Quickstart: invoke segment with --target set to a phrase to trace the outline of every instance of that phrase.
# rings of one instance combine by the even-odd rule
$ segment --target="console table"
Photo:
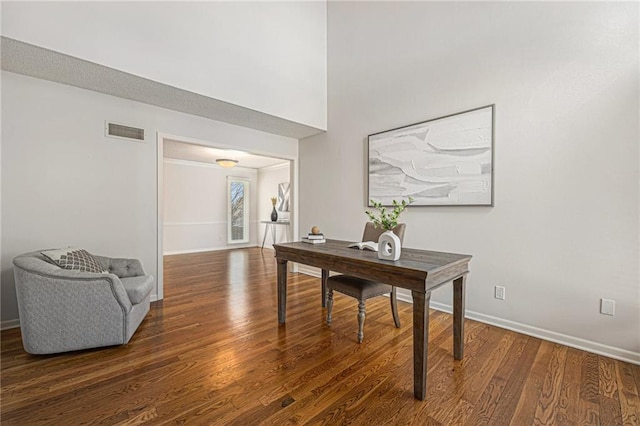
[[[287,227],[290,225],[290,221],[280,220],[282,221],[262,221],[259,223],[265,224],[265,229],[262,242],[261,251],[263,250],[267,234],[269,229],[271,229],[271,233],[273,242],[275,245],[277,241],[276,239],[277,235],[276,230],[278,225],[286,225]],[[287,234],[288,237],[288,231]]]
[[[453,350],[455,359],[462,359],[464,350],[465,283],[471,256],[467,255],[403,248],[399,261],[386,261],[378,259],[376,252],[347,248],[348,241],[328,240],[325,244],[316,245],[299,242],[275,244],[277,268],[278,318],[280,325],[286,322],[287,262],[291,261],[322,268],[322,295],[323,307],[326,296],[326,280],[329,274],[329,270],[386,283],[394,286],[411,290],[413,299],[413,347],[414,369],[414,397],[422,401],[426,398],[429,304],[431,291],[448,283],[453,282]]]

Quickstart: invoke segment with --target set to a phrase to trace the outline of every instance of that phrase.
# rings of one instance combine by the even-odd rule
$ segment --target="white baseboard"
[[[605,356],[622,361],[640,365],[640,353],[610,346],[580,338],[532,326],[477,312],[471,311],[467,309],[465,312],[465,318],[517,332],[522,334],[557,343],[570,347]],[[303,265],[299,265],[299,272],[316,277],[321,277],[321,269]],[[452,306],[434,301],[430,301],[430,308],[452,314]],[[411,295],[407,292],[399,291],[397,295],[398,299],[405,302],[412,303]]]
[[[465,317],[474,320],[534,337],[604,356],[638,365],[640,365],[640,353],[614,347],[572,336],[508,320],[477,312],[466,310]],[[451,305],[443,304],[438,302],[430,301],[430,308],[448,313],[452,313],[452,309]]]
[[[185,254],[205,252],[212,251],[217,251],[241,248],[257,247],[257,244],[246,244],[248,245],[228,246],[214,247],[184,250],[168,251],[163,252],[163,255],[170,255]]]
[[[10,320],[2,321],[0,324],[0,330],[5,330],[19,327],[20,325],[19,319],[12,319],[14,320]]]
[[[321,270],[322,269],[313,267],[303,264],[296,264],[298,267],[298,272],[320,278],[321,276]],[[330,276],[335,274],[337,274],[332,271],[330,271]]]

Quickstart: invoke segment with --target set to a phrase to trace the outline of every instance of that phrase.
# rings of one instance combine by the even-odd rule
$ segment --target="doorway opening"
[[[286,211],[277,211],[280,218],[290,223],[285,232],[279,233],[277,242],[290,241],[297,237],[297,219],[295,214],[297,206],[297,157],[283,158],[264,152],[254,152],[240,151],[238,147],[223,146],[185,138],[158,134],[158,280],[158,299],[164,298],[163,277],[164,256],[169,255],[260,246],[266,233],[264,221],[268,220],[274,208],[273,199],[279,199],[279,189],[285,186],[289,188],[287,202],[278,205],[286,206]],[[231,160],[232,167],[225,167],[215,162],[220,159]],[[264,248],[271,248],[272,242],[270,241]]]

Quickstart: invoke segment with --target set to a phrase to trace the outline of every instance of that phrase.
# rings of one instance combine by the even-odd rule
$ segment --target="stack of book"
[[[307,237],[303,237],[302,240],[304,242],[314,244],[325,243],[326,241],[323,234],[315,234],[309,233]]]

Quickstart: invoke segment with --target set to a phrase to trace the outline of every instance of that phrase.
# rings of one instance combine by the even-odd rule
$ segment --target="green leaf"
[[[383,204],[372,199],[369,201],[373,207],[377,212],[367,210],[365,212],[376,228],[381,227],[386,230],[393,230],[398,224],[398,220],[401,214],[414,200],[413,198],[409,196],[407,201],[403,199],[402,201],[392,200],[392,204],[393,208],[391,210],[387,211],[386,207],[382,205]]]

